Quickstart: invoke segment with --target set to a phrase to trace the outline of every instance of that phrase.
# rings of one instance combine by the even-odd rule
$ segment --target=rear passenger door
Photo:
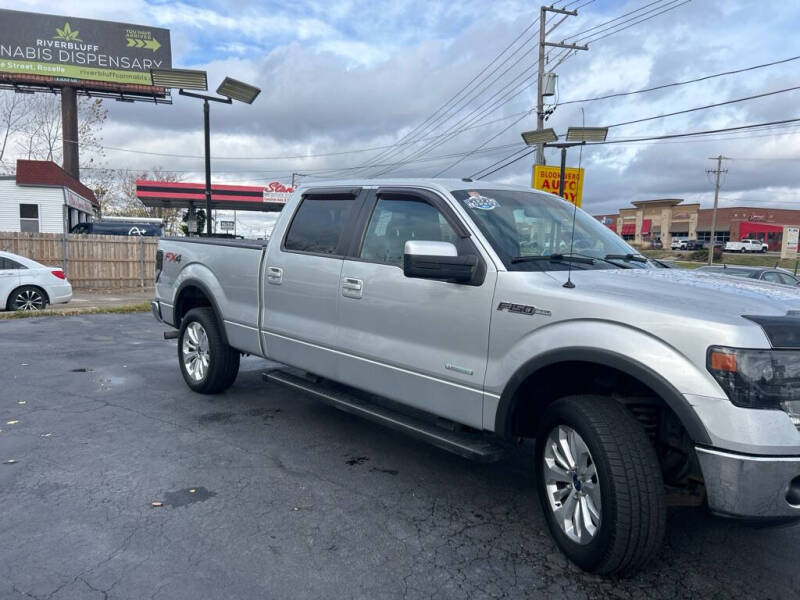
[[[262,334],[268,358],[330,378],[337,378],[337,355],[334,350],[338,325],[338,308],[339,283],[344,256],[362,200],[361,189],[311,189],[304,194],[293,214],[280,215],[289,222],[287,227],[280,220],[276,225],[276,231],[284,231],[282,239],[274,238],[270,242],[264,267],[263,292]]]
[[[0,256],[0,309],[5,309],[9,294],[19,285],[20,279],[19,275],[20,271],[23,267],[17,262],[7,258]]]

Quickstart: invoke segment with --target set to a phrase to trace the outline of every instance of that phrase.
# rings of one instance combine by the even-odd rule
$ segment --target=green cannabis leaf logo
[[[73,31],[70,26],[70,25],[67,21],[62,29],[56,28],[57,35],[53,39],[59,39],[69,41],[76,41],[83,42],[78,36],[80,32],[77,30]]]

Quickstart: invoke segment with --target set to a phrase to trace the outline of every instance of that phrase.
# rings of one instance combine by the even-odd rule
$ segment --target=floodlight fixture
[[[566,138],[567,142],[605,142],[608,132],[608,127],[569,127],[567,131]]]
[[[237,80],[230,77],[226,77],[219,86],[216,91],[217,94],[248,104],[252,104],[255,99],[260,93],[260,88],[251,85]]]
[[[204,91],[208,89],[207,80],[207,72],[202,70],[174,69],[150,69],[152,85],[159,87],[200,90]]]
[[[525,144],[529,146],[554,142],[559,138],[552,127],[547,129],[527,131],[521,134]]]

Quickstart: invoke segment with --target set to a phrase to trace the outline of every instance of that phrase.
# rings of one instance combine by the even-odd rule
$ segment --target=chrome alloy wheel
[[[44,309],[44,298],[41,293],[34,289],[30,288],[26,288],[17,293],[12,304],[16,310],[25,311],[36,311]]]
[[[595,537],[600,528],[602,512],[600,485],[595,463],[585,442],[575,430],[565,425],[559,425],[550,432],[544,446],[543,459],[543,482],[550,507],[557,523],[570,540],[582,545],[590,543]]]
[[[198,321],[194,321],[188,324],[184,333],[182,345],[183,362],[186,371],[193,380],[199,382],[205,378],[208,372],[210,359],[209,342],[207,334],[203,326]]]

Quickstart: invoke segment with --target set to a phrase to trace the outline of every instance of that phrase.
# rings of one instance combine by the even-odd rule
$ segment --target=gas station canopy
[[[145,206],[152,207],[175,208],[205,208],[205,186],[201,183],[194,183],[136,180],[136,196]],[[285,205],[285,199],[267,199],[264,187],[214,184],[211,187],[211,201],[213,210],[236,210],[270,212],[280,212]]]

